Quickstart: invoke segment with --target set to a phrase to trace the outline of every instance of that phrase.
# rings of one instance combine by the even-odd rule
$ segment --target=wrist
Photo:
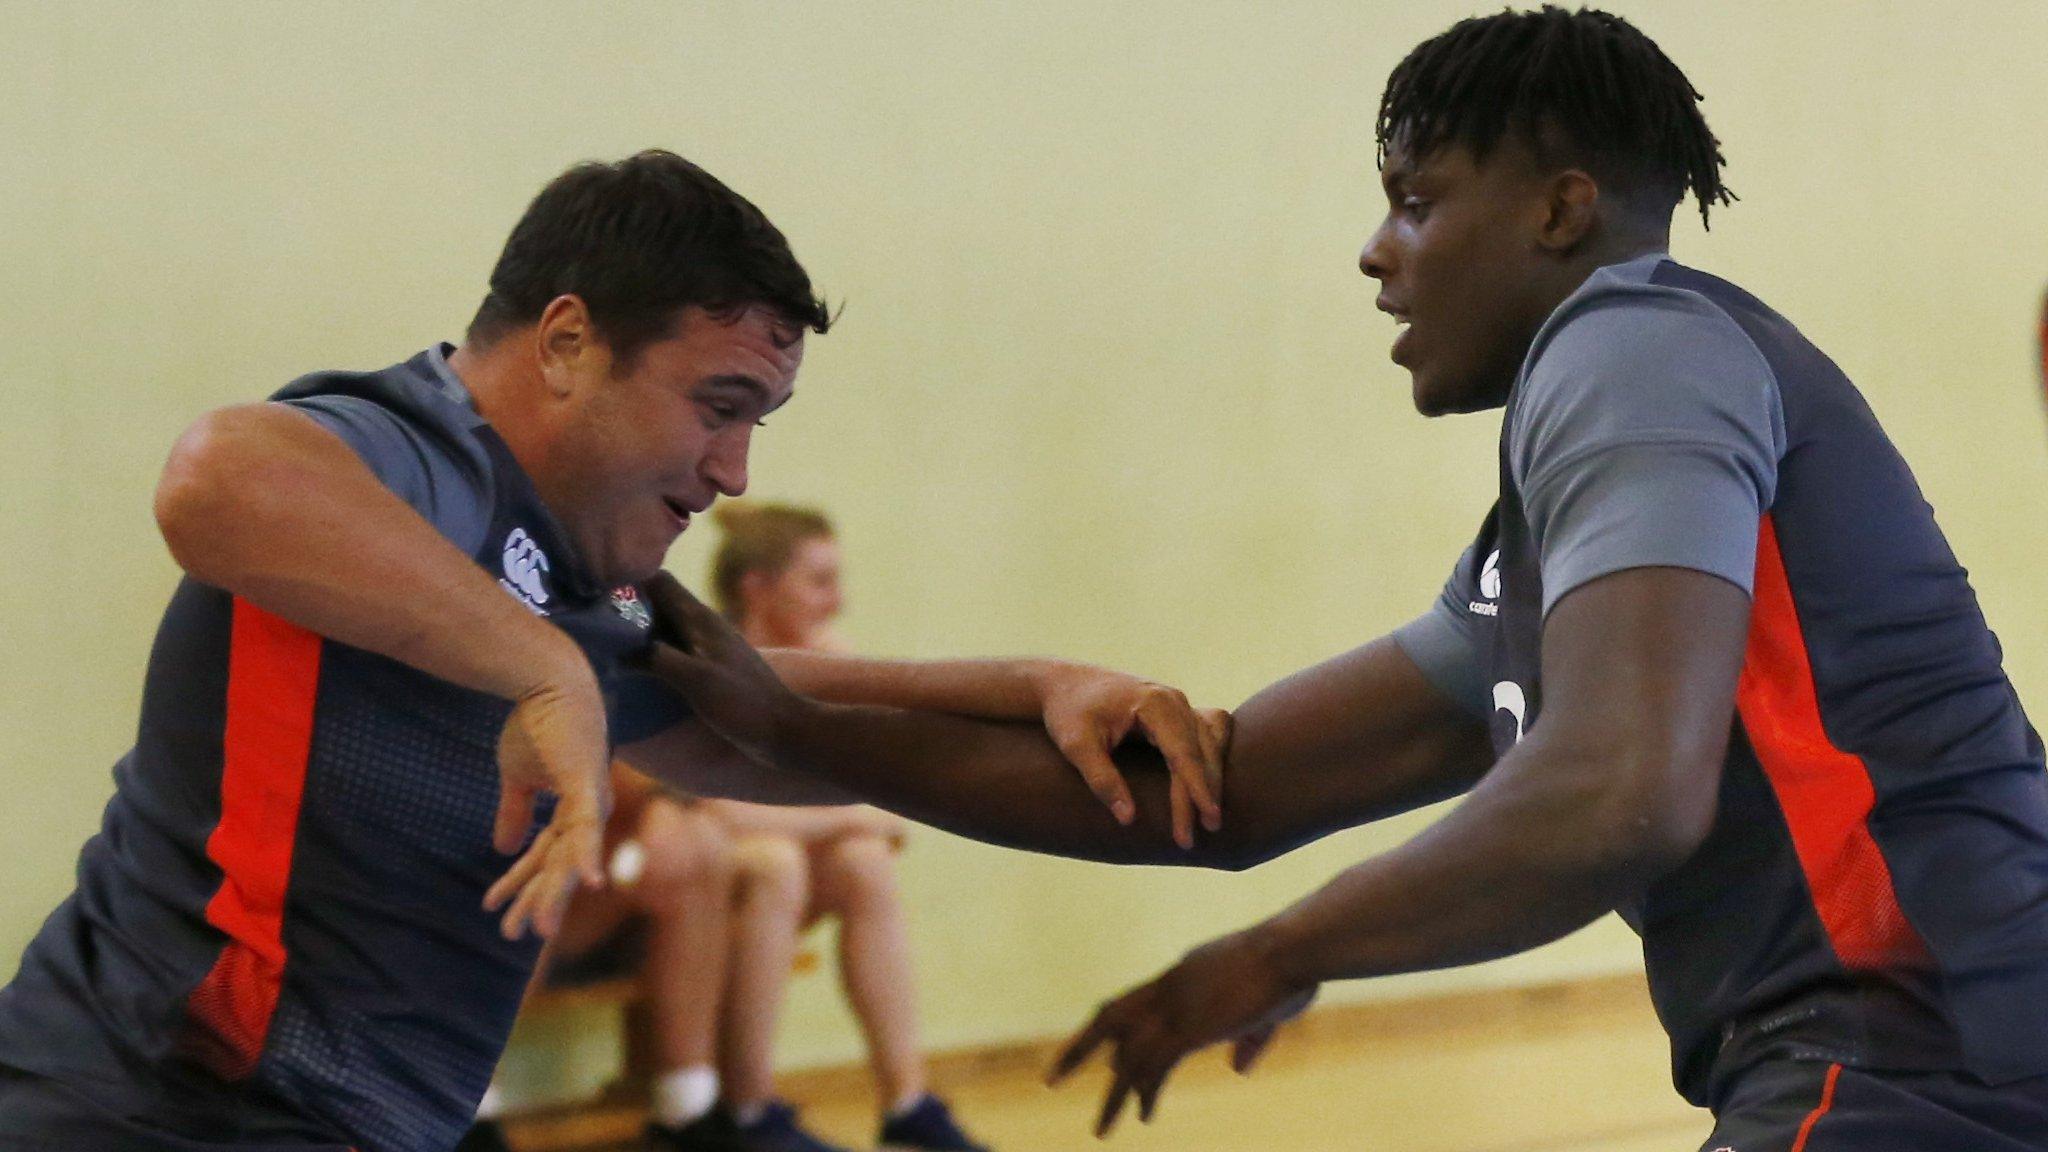
[[[550,625],[540,624],[541,632],[536,638],[534,649],[522,662],[527,682],[509,695],[515,700],[544,695],[579,696],[601,694],[596,675],[587,656],[568,634]]]
[[[1091,674],[1097,671],[1093,666],[1081,662],[1055,658],[1035,657],[1016,660],[1019,676],[1040,708],[1077,677]]]
[[[1309,941],[1298,924],[1283,912],[1243,931],[1243,943],[1258,966],[1276,986],[1294,993],[1313,992],[1325,977],[1314,971],[1309,963],[1311,952]]]

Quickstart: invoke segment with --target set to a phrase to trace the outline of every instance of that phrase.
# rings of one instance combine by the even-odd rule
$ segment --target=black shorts
[[[98,1104],[90,1094],[58,1082],[0,1065],[0,1152],[255,1152],[353,1152],[346,1145],[251,1134],[198,1139],[177,1135],[142,1121],[120,1116]]]
[[[1735,1077],[1716,1112],[1717,1124],[1700,1152],[2041,1152],[2048,1149],[2048,1076],[1994,1087],[1964,1073],[1862,1071],[1842,1065],[1779,1059],[1759,1064]]]

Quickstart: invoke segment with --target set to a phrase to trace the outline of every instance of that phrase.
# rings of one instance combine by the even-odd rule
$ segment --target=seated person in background
[[[614,806],[605,828],[604,858],[610,883],[603,889],[580,891],[572,901],[555,938],[547,946],[532,985],[573,984],[612,973],[637,961],[652,1022],[655,1068],[650,1091],[651,1122],[656,1132],[681,1129],[709,1113],[719,1096],[716,1050],[717,1022],[726,983],[729,912],[735,877],[731,839],[722,821],[710,817],[701,802],[666,791],[642,775],[614,761],[611,778]],[[479,1119],[456,1152],[510,1152],[496,1119],[499,1107],[495,1084],[479,1109]]]
[[[838,952],[842,983],[867,1044],[882,1117],[878,1142],[886,1148],[976,1151],[941,1100],[929,1092],[919,1038],[906,919],[896,878],[895,856],[904,843],[905,823],[896,816],[868,807],[786,808],[712,799],[701,806],[707,818],[722,823],[732,838],[736,888],[720,1061],[725,1109],[741,1134],[761,1139],[744,1147],[815,1150],[822,1146],[796,1126],[793,1111],[773,1097],[773,1040],[801,931],[825,916],[839,917]],[[712,584],[720,607],[758,647],[842,650],[829,625],[840,612],[839,555],[831,524],[821,513],[781,504],[721,504],[715,515],[725,534],[713,562]]]

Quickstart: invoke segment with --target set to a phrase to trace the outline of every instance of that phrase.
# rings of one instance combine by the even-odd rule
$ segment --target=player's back
[[[1681,1088],[1701,1100],[1712,1077],[1772,1051],[1885,1068],[1964,1069],[1992,1081],[2048,1073],[2048,785],[2040,745],[2002,669],[2001,654],[1967,580],[1905,463],[1845,375],[1783,318],[1729,283],[1664,260],[1648,284],[1702,295],[1736,322],[1768,365],[1783,407],[1784,437],[1773,500],[1760,526],[1750,635],[1716,824],[1700,854],[1656,886],[1632,916],[1643,930],[1654,993],[1673,1038]]]

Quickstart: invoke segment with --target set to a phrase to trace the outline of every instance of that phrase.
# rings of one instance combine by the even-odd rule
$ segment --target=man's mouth
[[[1402,363],[1403,352],[1411,342],[1413,331],[1409,314],[1383,296],[1376,300],[1376,307],[1393,318],[1397,326],[1397,334],[1390,349],[1390,358],[1396,363]]]
[[[663,497],[663,503],[676,523],[676,532],[681,532],[688,527],[692,513],[691,509],[682,502],[670,497]]]

